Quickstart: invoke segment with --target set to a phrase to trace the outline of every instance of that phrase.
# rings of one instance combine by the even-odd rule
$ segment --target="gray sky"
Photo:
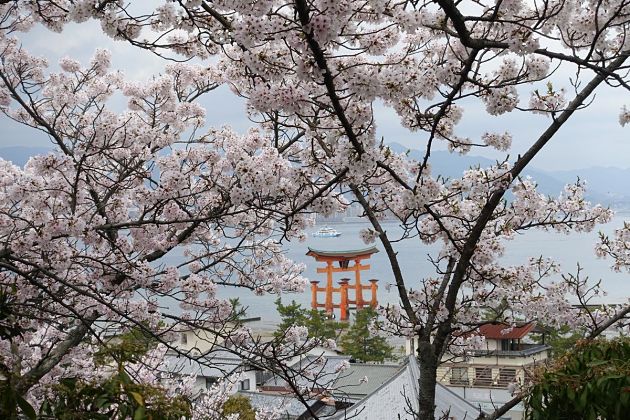
[[[630,105],[630,94],[620,89],[607,88],[600,91],[591,106],[573,117],[535,160],[532,166],[548,170],[575,169],[596,166],[611,166],[630,169],[630,127],[623,128],[618,125],[618,117],[621,106],[625,104]],[[113,68],[122,70],[130,80],[142,80],[160,72],[166,62],[150,53],[131,46],[126,43],[114,41],[102,34],[98,23],[92,21],[87,23],[67,25],[63,33],[57,34],[40,27],[20,36],[24,46],[33,53],[47,57],[53,69],[57,69],[57,61],[64,56],[71,56],[86,64],[96,47],[111,49]],[[498,117],[488,115],[478,101],[465,109],[464,117],[457,130],[458,135],[478,140],[484,131],[511,132],[514,137],[512,155],[522,153],[544,130],[550,119],[543,116],[516,112]],[[207,121],[210,126],[231,125],[239,130],[245,130],[250,123],[245,116],[243,100],[236,98],[227,88],[223,87],[209,95],[204,104],[207,109]],[[390,109],[377,104],[376,117],[379,137],[384,136],[386,142],[398,142],[410,148],[424,149],[427,135],[423,133],[411,133],[399,125],[397,115]],[[40,146],[48,144],[45,136],[33,130],[21,126],[0,115],[0,147],[17,146]],[[484,149],[474,149],[469,154],[503,160],[505,153]],[[529,98],[524,90],[521,95],[521,102],[526,104]],[[557,76],[554,88],[562,87]],[[544,91],[544,83],[536,87]],[[438,148],[445,149],[444,144],[438,144]],[[565,77],[569,74],[559,75]]]

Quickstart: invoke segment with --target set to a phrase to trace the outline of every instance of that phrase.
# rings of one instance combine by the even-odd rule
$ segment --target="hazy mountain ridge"
[[[560,194],[566,184],[576,182],[578,178],[587,182],[587,189],[586,198],[590,201],[610,206],[626,208],[630,207],[630,169],[624,169],[613,167],[593,167],[581,169],[560,171],[551,171],[532,168],[527,168],[522,176],[530,176],[538,185],[540,192],[546,195],[556,196]],[[496,161],[481,156],[463,155],[443,151],[433,150],[429,160],[432,166],[432,173],[451,178],[460,177],[466,169],[477,166],[486,167],[496,164]],[[387,145],[396,153],[405,153],[408,149],[410,157],[419,161],[423,159],[425,151],[411,150],[397,143],[391,143]]]
[[[553,177],[563,182],[575,181],[578,177],[581,179],[586,180],[588,189],[592,189],[598,191],[607,196],[630,196],[630,170],[613,167],[592,167],[583,169],[576,170],[556,171],[550,172]]]
[[[577,170],[551,171],[529,168],[525,171],[524,176],[530,176],[538,183],[540,192],[546,195],[557,196],[567,183],[573,183],[579,178],[587,181],[587,200],[619,208],[630,208],[630,169],[624,169],[613,167],[592,167]],[[460,177],[465,170],[478,165],[486,167],[497,163],[492,160],[481,156],[463,155],[434,150],[431,154],[430,160],[433,175],[439,174],[449,178]],[[11,146],[13,147],[0,147],[0,157],[10,161],[22,168],[31,156],[48,152],[53,149],[42,147]],[[391,143],[387,145],[396,153],[405,153],[408,148],[397,143]],[[420,160],[424,159],[424,151],[416,150],[410,150],[409,155],[412,159]]]

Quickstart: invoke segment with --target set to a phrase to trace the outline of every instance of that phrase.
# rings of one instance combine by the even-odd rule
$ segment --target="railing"
[[[521,346],[521,348],[517,350],[471,350],[466,353],[472,357],[485,357],[489,356],[510,357],[526,357],[543,352],[548,350],[552,347],[548,345],[534,344],[526,344]]]
[[[516,366],[496,366],[472,365],[461,365],[459,366],[443,366],[438,369],[438,381],[444,384],[455,386],[466,386],[490,388],[507,388],[509,384],[514,382],[525,383],[528,381],[528,368]]]

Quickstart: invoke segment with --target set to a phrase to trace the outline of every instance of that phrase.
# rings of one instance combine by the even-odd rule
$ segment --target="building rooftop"
[[[196,360],[191,359],[190,357],[182,356],[175,354],[166,354],[164,366],[169,372],[184,375],[195,375],[205,377],[223,377],[231,373],[240,372],[243,362],[241,358],[233,354],[226,351],[217,351],[206,356],[200,357]]]
[[[333,386],[339,374],[339,365],[349,361],[350,356],[324,356],[326,357],[308,355],[303,358],[291,366],[292,372],[289,374],[295,373],[294,383],[298,386],[307,388],[314,391],[319,391],[329,389]],[[290,390],[290,387],[286,380],[276,375],[275,375],[262,385],[262,390],[272,390],[285,389]]]
[[[323,364],[317,364],[318,357],[308,355],[291,367],[297,372],[308,371],[308,378],[302,375],[295,378],[296,384],[315,390],[333,389],[333,393],[336,398],[356,400],[368,395],[378,388],[404,368],[400,365],[388,364],[350,363],[343,371],[338,369],[340,364],[349,361],[349,356],[326,356]],[[275,375],[264,383],[262,388],[271,391],[289,387],[287,381]],[[367,382],[362,379],[367,378]]]
[[[535,322],[530,322],[522,325],[513,327],[508,324],[502,323],[493,323],[480,326],[479,330],[481,335],[489,339],[521,339],[531,332],[533,332],[536,326]]]
[[[293,396],[285,395],[269,394],[257,392],[239,391],[238,394],[245,396],[249,399],[253,408],[269,410],[276,409],[283,414],[282,418],[296,418],[302,415],[306,410],[306,408],[300,400]],[[305,401],[311,407],[316,404],[318,400],[313,399]]]
[[[406,361],[393,376],[391,376],[354,405],[339,412],[328,419],[333,420],[339,420],[351,418],[357,420],[386,419],[405,419],[414,418],[410,410],[417,411],[418,403],[419,368],[415,356],[409,356]],[[474,419],[480,414],[481,410],[468,402],[441,384],[437,384],[435,397],[436,409],[436,416],[448,413],[451,419]]]
[[[357,363],[351,363],[349,367],[338,375],[337,379],[334,383],[334,395],[338,397],[345,397],[350,399],[361,398],[372,393],[404,368],[404,366],[398,365],[373,364]],[[363,377],[367,378],[367,382],[363,381]]]

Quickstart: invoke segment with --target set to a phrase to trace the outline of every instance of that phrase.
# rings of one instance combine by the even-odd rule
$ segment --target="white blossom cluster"
[[[482,323],[485,308],[497,309],[497,319],[511,324],[517,317],[542,318],[552,325],[601,324],[621,311],[576,316],[568,302],[576,296],[584,305],[601,291],[546,258],[534,258],[520,265],[506,266],[500,261],[509,240],[531,228],[563,232],[588,231],[611,219],[611,211],[586,201],[583,181],[566,187],[557,198],[538,193],[535,182],[522,175],[524,157],[510,156],[488,168],[472,168],[449,180],[432,167],[435,146],[462,154],[481,146],[508,153],[512,150],[512,133],[490,127],[478,139],[460,128],[470,109],[495,117],[514,112],[548,115],[551,129],[575,113],[586,112],[597,85],[628,86],[623,60],[627,57],[630,3],[619,0],[547,1],[541,6],[525,0],[478,1],[464,7],[450,2],[398,2],[390,0],[242,0],[133,2],[85,0],[3,2],[0,6],[0,111],[13,120],[44,132],[55,147],[50,153],[34,157],[22,168],[0,159],[0,284],[13,295],[22,334],[0,342],[0,360],[22,361],[18,376],[38,370],[63,342],[72,344],[35,383],[34,396],[67,373],[90,376],[95,322],[142,326],[169,347],[169,328],[202,326],[223,335],[223,344],[276,367],[278,355],[286,358],[317,343],[302,326],[288,329],[284,342],[257,352],[251,331],[244,327],[228,328],[235,315],[233,305],[217,296],[219,286],[245,287],[255,294],[301,292],[307,284],[302,265],[293,263],[284,253],[287,241],[304,240],[317,215],[331,216],[359,204],[373,225],[359,234],[365,243],[414,239],[440,246],[430,257],[435,273],[397,273],[394,281],[408,303],[379,309],[387,319],[384,329],[430,341],[441,334],[455,349],[479,345],[472,326]],[[45,59],[31,55],[21,44],[19,34],[38,24],[58,33],[70,22],[98,21],[104,34],[170,60],[162,73],[134,82],[112,68],[112,54],[99,48],[89,63],[59,56],[59,72],[51,71]],[[222,85],[244,100],[253,128],[242,132],[229,127],[208,127],[202,99]],[[414,159],[387,146],[375,110],[385,106],[424,152]],[[596,251],[599,256],[614,258],[613,269],[626,269],[630,263],[627,225],[610,238],[603,236]],[[227,396],[212,389],[201,410],[216,418]],[[402,238],[394,239],[379,223],[393,216],[403,228]],[[546,81],[563,77],[557,68],[573,67],[575,76],[554,86]],[[624,106],[617,118],[622,127],[630,122],[630,113]],[[134,366],[145,382],[158,380],[140,366]],[[151,352],[143,365],[154,366],[162,355]],[[127,101],[122,112],[112,105],[121,96]],[[270,419],[280,411],[271,409],[258,417]]]

